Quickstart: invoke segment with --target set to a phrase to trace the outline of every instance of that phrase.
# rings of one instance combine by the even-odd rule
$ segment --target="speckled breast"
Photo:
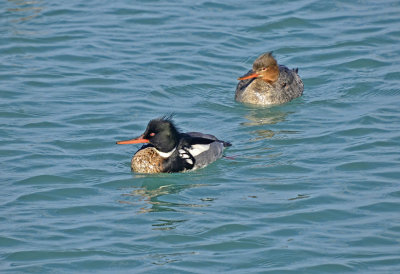
[[[163,172],[163,163],[164,159],[161,157],[153,147],[149,147],[141,149],[140,150],[136,152],[131,161],[131,168],[133,172],[142,173],[159,173]]]

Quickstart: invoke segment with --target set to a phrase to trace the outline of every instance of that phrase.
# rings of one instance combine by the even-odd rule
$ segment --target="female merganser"
[[[297,73],[299,69],[290,69],[283,65],[278,65],[276,59],[272,56],[272,52],[268,52],[263,54],[256,59],[253,64],[253,68],[246,74],[237,80],[241,80],[238,84],[236,89],[235,100],[245,103],[264,105],[280,104],[288,102],[302,95],[304,88],[303,82],[302,81]]]
[[[209,164],[222,157],[224,148],[232,145],[227,142],[219,140],[214,136],[197,132],[180,133],[175,126],[170,117],[164,117],[156,119],[149,122],[145,131],[142,135],[134,139],[123,141],[118,141],[117,144],[125,144],[148,143],[138,150],[133,157],[131,161],[131,167],[132,171],[142,173],[180,172],[204,167]]]

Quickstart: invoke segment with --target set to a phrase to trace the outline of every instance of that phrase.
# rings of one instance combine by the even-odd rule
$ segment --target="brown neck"
[[[262,79],[267,82],[271,84],[277,81],[279,77],[279,68],[277,64],[275,64],[273,65],[268,67],[268,69],[263,74]]]

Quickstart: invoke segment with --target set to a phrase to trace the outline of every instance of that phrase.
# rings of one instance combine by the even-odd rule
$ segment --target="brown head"
[[[238,80],[243,80],[253,78],[260,78],[265,81],[269,83],[273,83],[278,80],[279,76],[279,68],[277,62],[273,56],[272,57],[272,52],[268,52],[263,54],[256,59],[253,64],[253,69],[252,67],[253,72],[249,75],[241,76],[243,77],[238,78]]]

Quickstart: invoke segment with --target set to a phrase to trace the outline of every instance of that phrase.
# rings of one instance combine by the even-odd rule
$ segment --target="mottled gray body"
[[[187,134],[191,136],[192,137],[198,137],[212,140],[216,140],[215,141],[207,145],[203,145],[205,150],[199,154],[195,156],[194,155],[195,163],[193,169],[196,169],[204,167],[222,157],[223,155],[223,151],[226,146],[230,146],[230,144],[226,142],[219,140],[214,136],[209,134],[205,134],[198,132],[188,132]],[[207,146],[209,146],[208,150]]]
[[[292,69],[292,70],[283,65],[279,65],[279,77],[277,81],[271,84],[259,78],[254,78],[240,81],[237,86],[235,97],[235,100],[239,102],[262,105],[269,105],[286,103],[302,95],[305,86],[297,73],[297,70]],[[254,73],[251,69],[246,75]]]

